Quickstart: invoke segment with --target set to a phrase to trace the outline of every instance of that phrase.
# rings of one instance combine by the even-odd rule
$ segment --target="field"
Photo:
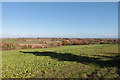
[[[114,39],[114,38],[112,39],[108,38],[110,39],[91,38],[41,38],[37,37],[39,38],[8,38],[2,39],[2,44],[0,44],[0,45],[2,48],[2,50],[14,50],[27,49],[31,49],[46,48],[51,48],[59,46],[72,45],[83,45],[98,44],[115,44],[119,43],[118,40],[119,39]]]
[[[120,78],[120,67],[119,63],[120,59],[120,56],[118,52],[118,44],[95,44],[93,45],[77,45],[63,46],[51,48],[37,49],[28,49],[14,50],[2,51],[2,78],[90,78]]]

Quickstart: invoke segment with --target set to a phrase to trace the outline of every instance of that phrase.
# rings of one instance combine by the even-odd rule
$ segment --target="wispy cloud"
[[[106,34],[102,37],[107,38],[118,38],[118,35]]]
[[[4,2],[118,2],[120,0],[1,0]]]
[[[58,33],[60,34],[56,33],[54,33],[46,34],[48,33],[44,34],[17,34],[19,35],[15,34],[11,34],[3,33],[2,36],[2,38],[15,38],[28,37],[32,38],[43,37],[53,37],[60,38],[58,37],[62,38],[66,38],[64,37],[69,38],[118,38],[118,35],[106,34],[102,34],[88,33]]]

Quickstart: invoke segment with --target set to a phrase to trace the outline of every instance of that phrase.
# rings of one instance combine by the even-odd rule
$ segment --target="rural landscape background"
[[[1,41],[0,45],[2,49],[2,78],[58,78],[120,78],[120,54],[118,51],[118,42],[119,44],[118,37],[118,2],[4,2],[2,5],[2,21],[3,25]]]

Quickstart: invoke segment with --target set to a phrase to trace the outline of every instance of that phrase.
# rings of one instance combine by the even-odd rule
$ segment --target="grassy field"
[[[41,41],[15,41],[18,39],[14,38],[16,39],[3,39],[4,42],[9,43],[13,43],[17,44],[15,43],[20,44],[34,44],[38,43],[39,44],[43,44],[45,42]]]
[[[85,45],[67,46],[57,47],[53,48],[37,49],[16,50],[6,51],[2,51],[2,78],[86,78],[90,77],[99,78],[118,78],[120,75],[120,66],[119,64],[120,56],[118,52],[118,45],[116,44],[104,44],[102,45]]]

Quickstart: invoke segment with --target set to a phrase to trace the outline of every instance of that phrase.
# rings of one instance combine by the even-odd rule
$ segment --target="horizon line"
[[[14,38],[10,37],[6,37],[4,38],[0,38],[0,39],[4,39],[9,38],[11,39],[16,38],[91,38],[89,37],[12,37]],[[115,38],[104,38],[107,39],[113,39]],[[93,38],[98,38],[96,37],[90,37]],[[101,39],[104,39],[102,36]],[[114,39],[118,39],[119,38],[117,38]],[[100,38],[100,37],[99,36],[99,38]]]

